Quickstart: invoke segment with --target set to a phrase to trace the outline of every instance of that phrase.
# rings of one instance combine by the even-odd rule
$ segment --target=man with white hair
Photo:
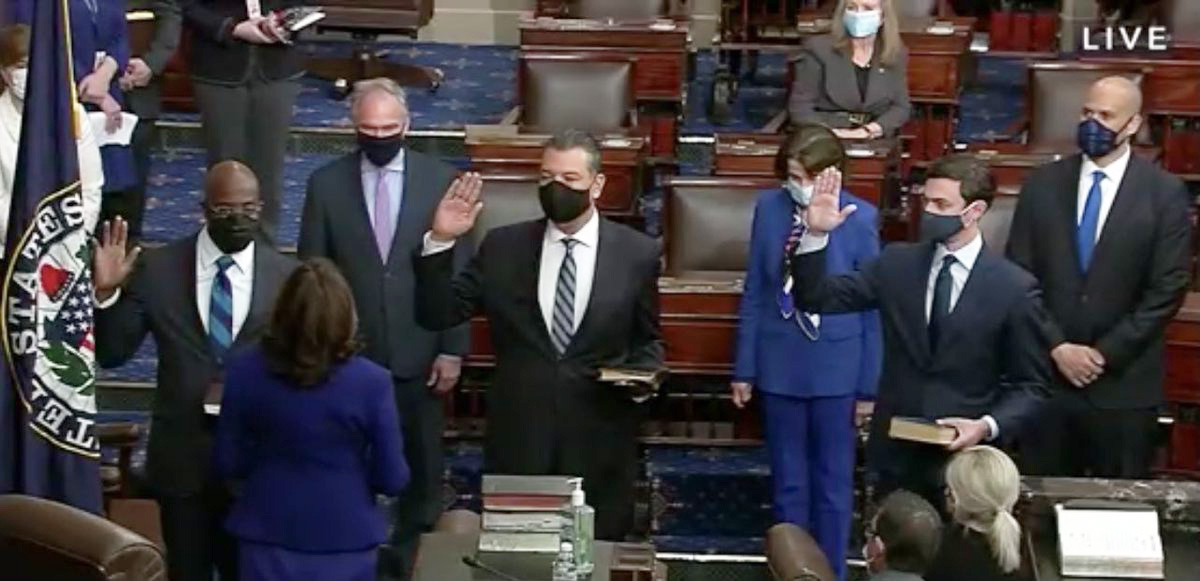
[[[1181,180],[1133,153],[1130,143],[1144,122],[1141,112],[1142,95],[1136,82],[1115,75],[1094,82],[1083,103],[1077,137],[1081,153],[1041,167],[1024,183],[1009,236],[1008,255],[1040,280],[1047,313],[1043,327],[1057,372],[1057,388],[1040,421],[1032,421],[1021,450],[1027,474],[1135,478],[1149,476],[1158,406],[1163,403],[1164,357],[1164,329],[1182,303],[1190,277],[1189,195]]]
[[[357,132],[358,150],[331,162],[314,172],[308,182],[298,249],[301,257],[324,256],[337,264],[351,286],[356,301],[361,335],[365,340],[364,355],[392,371],[405,444],[405,455],[414,477],[398,501],[393,545],[400,560],[387,573],[406,579],[420,534],[431,528],[441,510],[442,440],[444,421],[441,397],[455,386],[460,375],[461,359],[468,349],[468,327],[463,324],[441,332],[425,331],[414,319],[414,282],[412,254],[421,245],[435,210],[457,171],[452,166],[404,146],[411,121],[403,89],[390,79],[380,78],[357,82],[351,97],[351,114]],[[466,249],[458,249],[462,263],[467,259]],[[380,559],[385,568],[389,559]]]

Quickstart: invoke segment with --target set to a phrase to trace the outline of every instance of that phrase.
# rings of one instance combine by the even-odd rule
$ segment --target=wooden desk
[[[649,144],[645,138],[634,136],[602,136],[600,140],[603,171],[607,178],[603,192],[597,202],[598,208],[607,215],[625,220],[631,220],[636,217],[636,198],[643,190],[643,162],[649,155]],[[475,134],[469,127],[465,142],[472,169],[484,174],[520,174],[538,177],[544,144],[551,136],[543,134]]]
[[[775,177],[774,166],[775,156],[784,139],[781,135],[750,133],[719,133],[714,136],[714,175],[736,177]],[[890,181],[899,160],[898,144],[893,141],[882,141],[846,143],[850,158],[846,169],[850,176],[845,187],[855,195],[879,207],[886,207],[891,190]]]
[[[414,568],[414,581],[480,581],[501,579],[484,572],[474,570],[461,561],[464,556],[475,556],[479,534],[428,533],[422,535]],[[591,581],[666,581],[666,566],[659,562],[649,563],[650,571],[646,571],[646,551],[653,555],[653,546],[596,541],[594,547],[594,558],[595,568],[590,577]],[[528,565],[529,559],[519,558],[507,567],[483,557],[482,562],[521,579],[550,579],[550,569],[539,575],[540,567]],[[522,575],[522,567],[534,569]]]
[[[672,374],[728,376],[732,374],[738,322],[738,308],[742,291],[742,280],[713,280],[698,276],[664,277],[659,280],[660,306],[660,324],[665,344],[665,363]]]
[[[651,155],[673,159],[679,119],[682,114],[688,73],[689,27],[687,21],[664,21],[656,23],[609,23],[590,20],[538,18],[522,21],[520,25],[521,52],[590,54],[622,56],[633,60],[633,93],[639,105],[639,125],[649,130],[651,137]]]

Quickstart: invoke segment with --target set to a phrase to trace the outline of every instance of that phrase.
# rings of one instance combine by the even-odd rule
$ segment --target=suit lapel
[[[866,89],[866,94],[863,99],[862,106],[864,111],[868,109],[872,104],[879,102],[886,96],[885,91],[885,85],[887,78],[887,70],[873,62],[868,73],[868,81]]]
[[[937,356],[942,350],[960,340],[958,336],[960,330],[970,329],[972,324],[972,314],[989,308],[983,301],[995,274],[998,258],[992,255],[986,245],[981,251],[953,308],[944,323],[944,328],[940,335],[938,345],[933,348],[934,363],[939,360]]]
[[[620,266],[615,256],[616,250],[612,246],[614,242],[611,226],[602,216],[599,220],[599,229],[597,241],[596,258],[592,280],[591,295],[582,299],[588,302],[582,319],[567,350],[567,354],[575,353],[584,347],[598,318],[604,314],[594,314],[606,301],[600,300],[601,295],[609,289],[609,285],[603,285],[603,281],[616,279],[611,277]],[[575,301],[581,300],[580,296],[576,296]]]
[[[1132,184],[1142,183],[1141,165],[1135,154],[1131,154],[1124,176],[1119,186],[1095,247],[1091,262],[1093,266],[1101,262],[1115,244],[1125,237],[1126,229],[1135,221],[1131,219],[1137,193],[1130,191],[1136,186]],[[1089,273],[1095,269],[1090,267]]]
[[[931,356],[931,348],[929,343],[928,324],[925,308],[925,304],[932,259],[935,247],[933,243],[928,243],[913,254],[916,262],[906,269],[906,285],[899,298],[900,316],[903,320],[899,328],[912,331],[905,344],[910,345],[917,360],[923,364],[927,364]]]
[[[255,243],[253,272],[251,274],[251,292],[250,305],[246,316],[233,343],[235,347],[243,344],[243,337],[255,336],[254,329],[265,322],[271,307],[268,300],[268,293],[265,286],[269,284],[267,278],[273,274],[270,263],[268,263],[270,251],[266,242],[259,241]]]
[[[193,236],[190,242],[185,248],[186,252],[181,252],[179,258],[180,262],[178,268],[187,275],[181,279],[185,283],[184,295],[186,299],[189,324],[200,338],[204,340],[205,345],[208,345],[207,334],[201,317],[206,315],[202,315],[199,311],[197,297],[197,271],[196,267],[198,250],[197,244],[198,234]]]
[[[558,356],[551,343],[549,333],[541,311],[538,292],[542,249],[546,225],[545,219],[529,223],[529,230],[526,234],[526,255],[531,257],[526,263],[514,261],[518,269],[518,308],[525,313],[517,313],[526,317],[529,323],[525,326],[530,332],[532,341],[552,357]]]
[[[424,191],[418,191],[424,184],[413,179],[413,151],[405,149],[404,166],[402,177],[403,185],[400,207],[396,209],[395,225],[390,248],[387,263],[391,264],[393,260],[411,260],[411,256],[404,247],[405,233],[419,230],[423,232],[428,226],[427,213],[425,209]]]
[[[831,100],[853,112],[861,111],[863,104],[862,96],[857,87],[857,78],[854,73],[856,66],[848,55],[839,50],[834,49],[832,53],[832,60],[842,62],[839,68],[847,67],[851,74],[825,74],[826,91]]]
[[[1064,174],[1059,176],[1059,207],[1062,231],[1067,233],[1066,239],[1075,272],[1079,273],[1079,254],[1076,242],[1077,238],[1079,205],[1078,194],[1080,174],[1082,162],[1082,156],[1077,154],[1071,158],[1070,163],[1064,164]]]
[[[384,266],[375,242],[373,227],[365,200],[365,196],[361,166],[361,159],[358,154],[351,154],[345,157],[346,163],[345,172],[347,181],[353,185],[349,189],[349,194],[353,199],[348,203],[340,205],[345,208],[348,222],[348,234],[359,239],[359,246],[363,247],[364,254],[376,257],[379,265]]]

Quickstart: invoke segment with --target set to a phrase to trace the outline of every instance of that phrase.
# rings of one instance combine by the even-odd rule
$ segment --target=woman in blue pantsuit
[[[877,312],[819,316],[798,311],[791,299],[788,261],[804,230],[802,208],[808,204],[816,175],[832,166],[846,173],[846,154],[838,138],[826,127],[812,123],[794,127],[779,151],[775,168],[785,186],[759,195],[754,214],[748,270],[739,310],[740,320],[732,395],[735,405],[742,408],[756,390],[760,395],[772,468],[775,518],[779,521],[794,523],[813,534],[840,578],[845,579],[845,551],[849,541],[853,501],[856,401],[873,398],[881,367],[881,338]],[[879,249],[877,210],[868,203],[843,190],[841,204],[858,206],[842,228],[830,234],[826,252],[830,275],[852,271],[877,256]]]
[[[397,495],[409,481],[390,372],[364,358],[353,355],[357,328],[354,303],[349,287],[332,262],[315,258],[299,266],[282,288],[261,347],[229,361],[214,449],[216,470],[241,491],[226,522],[226,528],[238,541],[239,581],[373,581],[376,577],[376,549],[386,540],[386,515],[375,506],[376,494]]]

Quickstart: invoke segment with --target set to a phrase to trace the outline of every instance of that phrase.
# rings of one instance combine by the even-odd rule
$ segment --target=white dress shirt
[[[240,251],[229,255],[235,263],[225,271],[231,285],[232,311],[232,338],[236,338],[248,314],[252,296],[253,282],[255,242],[251,241],[245,248]],[[217,262],[223,254],[210,237],[205,227],[199,234],[196,247],[196,295],[198,312],[206,333],[208,332],[210,299],[214,281],[219,270]]]
[[[925,308],[926,320],[929,322],[937,277],[940,272],[944,258],[948,255],[953,255],[956,259],[950,269],[952,281],[949,308],[952,313],[964,287],[983,247],[983,240],[981,235],[977,234],[973,240],[964,246],[953,252],[949,251],[945,245],[938,244],[931,263],[926,292]]]
[[[6,239],[22,121],[22,105],[7,90],[0,94],[0,256],[4,255],[4,246]],[[77,149],[83,202],[85,231],[89,234],[95,230],[99,215],[104,179],[100,151],[82,105],[76,105],[75,113],[79,122],[80,133],[77,143]]]
[[[1081,166],[1078,190],[1078,197],[1076,221],[1077,226],[1081,222],[1093,181],[1093,172],[1100,171],[1106,175],[1100,182],[1101,198],[1100,210],[1096,232],[1096,240],[1098,241],[1102,232],[1131,157],[1131,148],[1127,146],[1125,152],[1105,168],[1100,168],[1095,162],[1085,155]]]
[[[585,314],[590,297],[594,279],[599,233],[599,212],[593,211],[591,219],[571,237],[579,242],[573,246],[572,253],[576,267],[573,326],[573,331],[577,330]],[[548,221],[543,241],[538,280],[538,301],[548,332],[552,332],[554,304],[557,288],[558,276],[566,254],[566,245],[561,241],[569,236],[564,233],[553,223]]]
[[[403,147],[396,156],[385,166],[381,168],[373,164],[363,156],[360,163],[360,170],[365,206],[368,212],[369,223],[374,227],[376,214],[375,203],[375,195],[381,169],[385,171],[386,186],[389,197],[389,209],[394,215],[394,225],[398,227],[399,222],[398,218],[403,201],[404,187],[405,157],[405,151]]]
[[[252,297],[255,242],[251,241],[242,251],[229,255],[235,262],[225,271],[231,286],[231,297],[233,302],[232,323],[232,338],[236,338],[248,314]],[[209,308],[213,283],[219,270],[216,262],[224,254],[215,246],[205,227],[197,237],[195,270],[196,274],[196,305],[206,335],[208,331]],[[111,307],[120,299],[121,292],[119,288],[110,298],[96,304],[96,308],[103,309]]]

